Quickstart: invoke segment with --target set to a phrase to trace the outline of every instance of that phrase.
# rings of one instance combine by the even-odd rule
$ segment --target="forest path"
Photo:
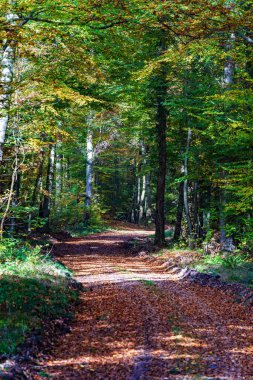
[[[253,333],[252,326],[253,316],[251,310],[237,303],[220,290],[181,281],[157,265],[132,254],[126,242],[133,237],[143,237],[149,235],[150,231],[129,229],[98,234],[79,239],[72,239],[56,245],[56,251],[61,257],[61,261],[74,271],[77,280],[83,283],[85,290],[81,295],[81,300],[70,332],[60,338],[49,356],[40,358],[40,375],[34,375],[34,379],[100,380],[203,379],[253,379]]]

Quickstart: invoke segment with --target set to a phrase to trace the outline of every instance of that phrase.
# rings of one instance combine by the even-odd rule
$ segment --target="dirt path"
[[[109,232],[80,239],[72,239],[55,247],[63,262],[75,272],[76,278],[84,284],[86,291],[82,293],[80,305],[70,333],[61,337],[50,356],[42,358],[40,362],[40,375],[34,375],[36,380],[48,378],[55,379],[105,380],[194,379],[253,379],[253,348],[252,311],[245,308],[226,296],[222,291],[177,280],[172,274],[164,271],[159,267],[131,254],[126,243],[132,236],[143,236],[151,233],[146,231],[130,231]]]

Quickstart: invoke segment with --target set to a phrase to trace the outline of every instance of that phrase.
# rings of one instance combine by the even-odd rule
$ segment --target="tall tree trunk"
[[[156,204],[156,214],[155,221],[156,225],[155,238],[155,244],[162,246],[165,244],[165,195],[166,177],[167,161],[166,140],[167,118],[167,113],[164,105],[163,104],[164,100],[164,96],[158,96],[157,115],[157,124],[156,129],[157,135],[158,157],[158,177],[157,181]]]
[[[56,153],[55,172],[55,202],[56,208],[57,208],[59,204],[59,200],[61,196],[62,188],[62,165],[62,156],[59,152],[60,148],[60,146],[61,145],[57,144],[56,149]]]
[[[20,187],[21,179],[21,175],[17,170],[14,186],[14,188],[12,200],[12,212],[11,219],[10,232],[10,236],[13,237],[16,228],[16,224],[15,209],[18,205],[19,201]]]
[[[226,240],[226,230],[225,232],[226,222],[225,214],[224,210],[226,205],[226,194],[225,189],[221,188],[219,192],[219,221],[220,237],[220,241],[221,247],[225,244]],[[222,172],[221,177],[222,175],[222,180],[224,180],[225,176],[224,172]]]
[[[32,197],[31,205],[34,206],[35,206],[36,202],[39,185],[42,179],[43,174],[43,170],[45,159],[44,151],[42,149],[41,152],[41,157],[37,174],[35,181],[34,186]]]
[[[156,226],[155,235],[155,244],[161,246],[165,246],[165,198],[166,182],[167,160],[166,138],[167,122],[167,112],[166,108],[164,104],[166,100],[167,92],[167,75],[166,62],[161,64],[160,72],[157,76],[156,80],[157,80],[156,96],[157,103],[156,126],[156,136],[158,155],[157,189],[156,192],[156,209],[155,222]],[[166,49],[165,36],[164,34],[160,41],[159,51],[159,55],[163,54]]]
[[[151,175],[152,174],[148,173],[146,175],[146,190],[145,207],[145,214],[146,220],[147,222],[151,221],[152,215],[152,204],[151,187]]]
[[[184,182],[180,182],[178,192],[178,198],[177,207],[176,220],[173,238],[174,241],[178,241],[180,237],[181,233],[182,225],[182,221],[184,205]]]
[[[198,190],[199,186],[198,181],[194,181],[193,192],[193,222],[195,237],[199,237],[200,235],[200,231],[199,214],[199,201]]]
[[[9,113],[11,94],[12,83],[13,79],[14,59],[14,49],[10,41],[8,44],[7,41],[5,46],[3,46],[3,50],[1,60],[0,86],[1,90],[0,95],[0,162],[3,158],[3,145],[5,141],[6,130],[7,130],[9,119]]]
[[[138,166],[135,158],[134,163],[134,167],[133,186],[133,190],[132,203],[131,216],[130,221],[133,223],[138,223],[138,181],[139,177]]]
[[[50,224],[49,218],[50,216],[51,206],[52,202],[53,186],[54,177],[55,161],[55,144],[52,144],[49,151],[47,174],[45,193],[41,212],[41,217],[46,218],[47,218],[46,224],[44,228],[45,230],[49,230]]]
[[[140,197],[139,214],[139,223],[142,223],[145,219],[146,217],[145,212],[145,208],[146,190],[146,175],[143,175],[142,178],[141,194]]]
[[[113,199],[112,203],[113,209],[113,214],[115,215],[119,215],[118,212],[118,206],[120,202],[120,197],[118,197],[118,194],[120,194],[120,180],[119,165],[119,161],[117,157],[115,157],[114,160],[113,182],[113,189],[114,187],[113,194]]]
[[[1,52],[0,65],[0,89],[1,87],[0,96],[0,163],[3,159],[3,145],[5,141],[6,130],[7,130],[9,119],[9,112],[10,106],[12,85],[13,79],[14,68],[15,54],[15,50],[16,42],[11,38],[7,37],[7,39],[3,41]],[[11,12],[11,8],[13,4],[13,0],[9,0],[7,5],[10,9],[10,11],[6,13],[5,19],[9,24],[14,26],[16,21],[18,20],[18,16]]]
[[[231,50],[234,44],[235,40],[235,34],[233,33],[231,33],[228,41],[226,45],[226,50],[228,51],[228,55],[225,63],[224,70],[224,74],[223,85],[225,89],[229,89],[230,87],[233,83],[234,79],[235,63],[233,59],[230,54],[230,50]]]
[[[141,171],[139,170],[138,169],[137,186],[137,197],[136,214],[136,223],[138,223],[139,222],[140,214],[141,196],[141,178],[139,172]]]
[[[84,223],[86,226],[89,224],[91,208],[92,203],[93,187],[93,173],[94,155],[93,138],[92,123],[93,117],[94,116],[90,115],[88,116],[87,129],[86,151],[87,156],[86,167],[86,189],[85,206],[86,208],[84,216]]]
[[[225,63],[224,70],[223,87],[225,91],[230,89],[233,83],[234,79],[235,63],[230,53],[235,41],[235,34],[231,33],[227,43],[226,48],[228,55]],[[220,208],[219,206],[220,214],[219,222],[220,236],[220,243],[222,247],[225,244],[226,240],[226,234],[225,229],[226,223],[224,210],[226,206],[226,193],[225,189],[221,188],[220,191]],[[222,180],[225,180],[225,173],[223,170],[221,174]]]
[[[13,166],[13,171],[12,176],[10,189],[5,210],[1,220],[0,227],[0,240],[4,239],[3,238],[4,227],[5,221],[8,215],[11,205],[14,193],[15,182],[17,177],[18,167],[18,156],[16,155]]]
[[[188,199],[188,178],[187,180],[188,172],[188,157],[191,139],[191,130],[192,129],[188,128],[187,141],[185,156],[184,163],[184,175],[185,177],[183,189],[184,199],[184,207],[186,219],[187,223],[188,231],[190,238],[192,237],[192,227],[190,213]]]
[[[150,202],[146,200],[149,195],[148,191],[151,190],[148,188],[150,184],[149,183],[148,174],[144,173],[141,177],[141,192],[140,196],[139,213],[139,218],[138,222],[141,223],[147,221],[147,212],[148,212],[147,208],[150,208]],[[146,158],[147,150],[145,145],[143,141],[141,144],[142,168],[142,172],[144,168],[145,171],[146,169],[147,160]],[[140,170],[141,172],[141,167]]]

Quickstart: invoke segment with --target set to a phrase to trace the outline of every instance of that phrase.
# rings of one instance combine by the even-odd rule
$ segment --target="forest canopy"
[[[223,0],[120,1],[62,0],[0,0],[0,83],[0,159],[1,235],[5,237],[26,236],[36,231],[83,231],[103,225],[103,219],[109,218],[156,226],[155,243],[165,245],[165,232],[168,225],[173,227],[173,242],[182,241],[191,246],[199,246],[217,235],[221,248],[251,251],[253,218],[252,212],[253,190],[252,184],[253,62],[253,6],[251,1]]]

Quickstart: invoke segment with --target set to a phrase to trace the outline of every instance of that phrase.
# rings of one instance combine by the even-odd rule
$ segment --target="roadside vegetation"
[[[220,276],[222,280],[229,282],[239,282],[244,284],[247,286],[253,287],[253,258],[245,254],[240,252],[234,253],[224,253],[220,252],[219,254],[213,255],[202,256],[199,260],[194,263],[193,266],[196,270],[200,272],[209,273]]]
[[[20,240],[12,239],[5,239],[0,245],[0,286],[1,290],[0,295],[0,354],[12,354],[16,352],[17,347],[25,341],[25,339],[32,331],[41,329],[43,325],[47,320],[55,318],[63,318],[69,316],[70,303],[76,299],[76,294],[70,285],[69,279],[71,274],[68,270],[61,265],[55,262],[47,255],[41,253],[41,246],[32,247],[31,245]]]
[[[181,267],[188,267],[196,270],[201,273],[207,273],[216,276],[218,275],[222,281],[229,282],[239,282],[249,287],[253,287],[253,257],[249,254],[242,251],[229,252],[221,251],[210,254],[206,254],[203,249],[200,248],[191,250],[182,243],[175,245],[171,244],[166,248],[153,252],[152,256],[156,257],[169,264]]]

